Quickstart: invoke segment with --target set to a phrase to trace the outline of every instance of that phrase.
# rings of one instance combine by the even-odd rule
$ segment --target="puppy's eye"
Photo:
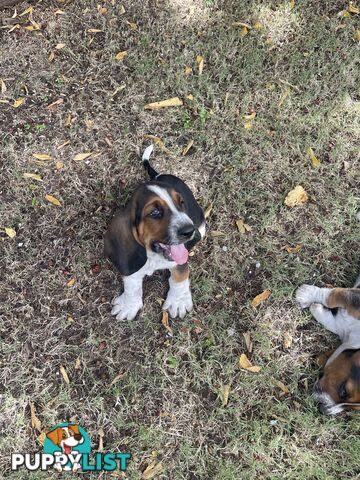
[[[338,394],[341,400],[345,400],[347,397],[347,392],[346,387],[344,382],[343,384],[341,384],[338,390]]]
[[[67,436],[65,432],[62,433],[62,438],[67,438]]]
[[[159,208],[154,208],[149,215],[151,218],[155,219],[159,219],[163,217],[163,211]]]

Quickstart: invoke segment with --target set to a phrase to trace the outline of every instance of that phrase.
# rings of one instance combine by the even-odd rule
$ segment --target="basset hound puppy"
[[[314,318],[326,328],[340,337],[342,343],[331,355],[326,362],[323,375],[314,387],[314,396],[319,405],[320,410],[326,414],[334,415],[340,413],[346,408],[360,410],[360,275],[352,288],[321,288],[311,285],[303,285],[296,291],[296,299],[302,308],[309,308]]]
[[[153,144],[145,149],[142,159],[144,167],[151,179],[137,188],[128,204],[113,218],[105,235],[105,254],[123,275],[124,292],[113,299],[111,313],[119,320],[132,320],[143,306],[142,293],[143,277],[161,269],[170,269],[169,289],[163,308],[169,311],[171,317],[182,317],[193,308],[193,304],[190,289],[188,259],[189,251],[205,234],[205,219],[203,211],[196,201],[191,191],[185,183],[175,176],[157,173],[148,162],[153,149]]]
[[[84,442],[84,439],[81,433],[80,433],[78,425],[70,425],[70,424],[66,427],[58,427],[51,431],[46,434],[47,438],[48,438],[57,446],[61,448],[62,453],[67,455],[72,454],[79,453],[73,450],[73,448]],[[70,470],[68,466],[62,467],[61,463],[55,463],[53,467],[59,471]],[[73,472],[75,472],[81,468],[81,465],[78,463],[74,463],[72,469]]]

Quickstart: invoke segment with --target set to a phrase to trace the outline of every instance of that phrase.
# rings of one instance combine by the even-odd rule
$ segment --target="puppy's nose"
[[[80,441],[82,439],[82,435],[80,434],[74,434],[74,438],[78,441]]]
[[[181,237],[186,238],[190,238],[193,234],[195,230],[194,226],[191,224],[187,224],[185,225],[184,225],[178,229],[178,236]]]

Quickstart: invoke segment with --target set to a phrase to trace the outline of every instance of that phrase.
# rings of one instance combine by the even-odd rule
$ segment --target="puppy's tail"
[[[152,144],[146,148],[142,156],[142,160],[145,171],[147,172],[151,180],[154,180],[159,175],[157,171],[152,167],[149,161],[150,157],[151,154],[154,148],[154,144]]]

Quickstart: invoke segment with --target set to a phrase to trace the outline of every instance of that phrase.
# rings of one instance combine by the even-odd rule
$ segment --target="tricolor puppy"
[[[302,308],[310,307],[311,312],[315,319],[327,329],[340,337],[342,343],[331,355],[326,362],[322,378],[314,386],[314,397],[318,401],[320,410],[324,413],[334,415],[348,408],[355,410],[360,409],[360,275],[353,288],[320,288],[310,285],[303,285],[296,291],[296,299]]]
[[[150,145],[144,152],[142,159],[145,168],[151,180],[138,187],[127,206],[114,217],[105,235],[105,254],[113,263],[123,276],[124,292],[113,300],[112,314],[119,320],[132,320],[143,306],[142,295],[143,277],[161,269],[170,269],[171,273],[169,281],[170,288],[163,308],[168,310],[172,317],[180,316],[182,318],[193,306],[190,289],[188,259],[188,252],[205,234],[205,220],[203,211],[196,201],[191,191],[183,181],[173,175],[159,174],[150,166],[149,159],[154,145]]]
[[[56,445],[61,448],[62,452],[67,455],[71,454],[75,454],[79,452],[77,452],[72,449],[85,441],[84,439],[81,433],[80,433],[78,425],[69,425],[66,427],[58,427],[45,435]],[[66,470],[70,469],[65,466],[64,469],[60,463],[55,463],[54,466],[58,471]],[[72,469],[75,472],[82,467],[79,463],[74,463]]]

